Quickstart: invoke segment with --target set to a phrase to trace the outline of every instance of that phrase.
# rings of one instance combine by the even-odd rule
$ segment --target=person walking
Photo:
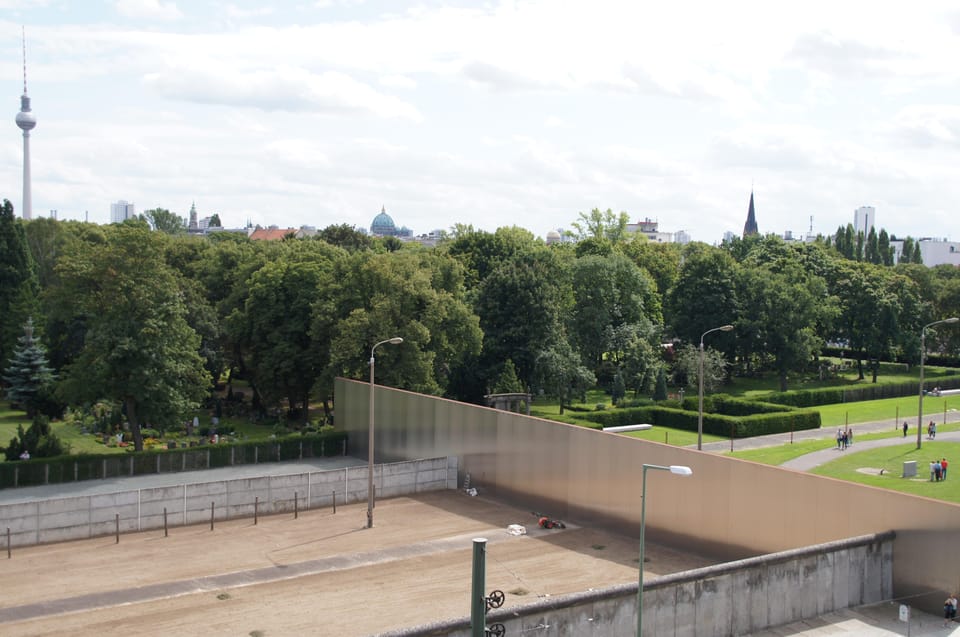
[[[941,481],[942,477],[942,466],[939,460],[934,460],[934,467],[935,481]]]
[[[904,439],[907,435],[908,429],[908,422],[906,421],[905,420],[902,426],[903,435]]]
[[[935,461],[931,461],[929,465],[930,477],[930,481],[934,481],[935,477],[936,470],[935,467],[936,463]]]
[[[838,451],[842,449],[843,435],[842,429],[838,428],[836,435],[837,447]]]
[[[946,481],[948,463],[947,459],[943,458],[941,461],[941,479]]]
[[[937,427],[935,422],[931,421],[930,425],[931,431],[931,439],[935,439],[937,431]]]

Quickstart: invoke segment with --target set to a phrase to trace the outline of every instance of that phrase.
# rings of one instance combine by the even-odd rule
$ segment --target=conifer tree
[[[13,206],[9,200],[4,199],[0,211],[0,364],[4,364],[10,357],[22,326],[27,317],[34,314],[37,308],[38,286],[33,259],[28,249],[24,231],[20,221],[15,218]]]
[[[6,393],[8,400],[26,410],[28,416],[33,417],[37,408],[38,399],[52,384],[55,379],[53,371],[47,364],[46,351],[34,334],[32,318],[28,318],[24,328],[24,334],[20,338],[3,376],[3,380],[7,386]]]

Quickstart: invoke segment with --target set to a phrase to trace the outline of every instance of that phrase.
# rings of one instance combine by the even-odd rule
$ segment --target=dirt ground
[[[438,620],[469,615],[473,537],[488,538],[486,589],[506,592],[506,608],[541,598],[637,580],[637,539],[570,524],[566,530],[539,530],[533,515],[482,497],[470,498],[461,492],[445,491],[377,502],[374,529],[366,529],[366,504],[339,506],[335,515],[329,510],[302,512],[296,520],[291,515],[217,523],[212,532],[207,525],[171,528],[169,538],[161,530],[121,536],[119,544],[111,537],[13,550],[12,559],[0,559],[0,634],[5,636],[66,635],[250,635],[261,637],[288,635],[362,636]],[[702,567],[714,561],[647,543],[645,577]],[[524,524],[529,534],[515,537],[505,531],[509,524]]]

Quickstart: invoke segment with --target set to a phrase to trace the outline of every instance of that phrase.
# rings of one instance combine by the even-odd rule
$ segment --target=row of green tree
[[[559,397],[562,405],[598,382],[617,394],[650,392],[667,371],[691,385],[696,382],[696,347],[705,331],[727,323],[736,329],[709,336],[711,377],[726,361],[738,374],[774,370],[785,390],[791,375],[807,370],[825,342],[841,343],[857,359],[898,357],[911,362],[919,356],[919,328],[928,321],[960,313],[960,273],[954,268],[901,263],[891,267],[850,260],[825,241],[795,244],[770,236],[734,240],[719,247],[654,243],[625,232],[626,215],[597,210],[579,214],[572,241],[549,245],[516,226],[488,232],[457,224],[436,248],[373,238],[347,225],[329,226],[311,238],[259,243],[229,232],[202,237],[157,231],[142,219],[108,226],[47,219],[19,221],[7,201],[0,217],[0,361],[10,362],[30,317],[47,354],[54,397],[62,405],[83,406],[106,400],[123,406],[139,449],[139,424],[163,427],[179,423],[209,396],[213,380],[225,377],[248,380],[257,410],[281,408],[304,420],[311,402],[330,407],[334,377],[365,378],[371,344],[398,335],[404,343],[377,350],[379,383],[479,403],[490,392],[527,390]],[[956,354],[959,342],[955,332],[928,333],[929,349]],[[662,343],[677,342],[676,361],[667,370]]]

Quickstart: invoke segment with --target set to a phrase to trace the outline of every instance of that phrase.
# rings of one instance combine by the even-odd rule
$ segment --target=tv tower
[[[21,215],[23,219],[30,220],[32,216],[31,177],[30,168],[30,154],[29,150],[30,132],[36,125],[37,121],[35,115],[31,112],[30,99],[27,94],[26,73],[26,63],[25,30],[23,36],[23,62],[24,90],[21,99],[21,109],[15,120],[17,125],[23,132],[23,194]]]

